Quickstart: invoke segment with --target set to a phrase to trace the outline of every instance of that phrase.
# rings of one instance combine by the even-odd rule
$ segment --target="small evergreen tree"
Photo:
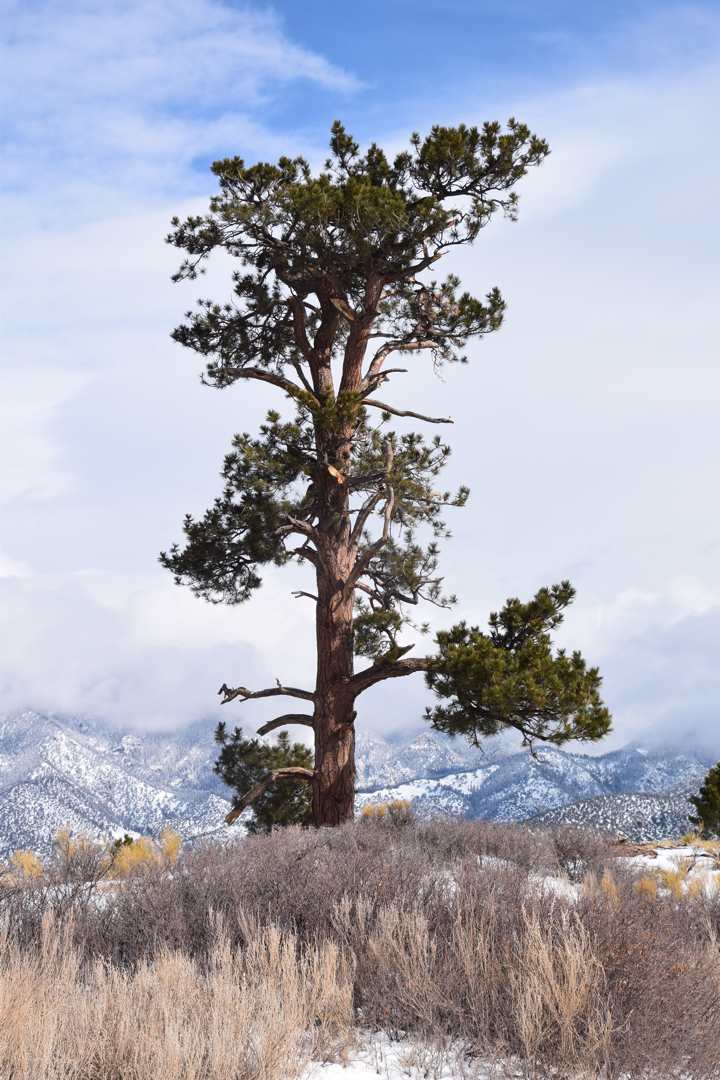
[[[219,722],[214,738],[222,748],[215,765],[215,771],[236,793],[235,804],[230,819],[235,820],[247,805],[253,804],[254,816],[247,826],[251,832],[270,831],[277,825],[303,824],[310,815],[312,804],[311,790],[307,784],[307,779],[312,777],[313,757],[312,751],[302,743],[291,744],[287,730],[280,731],[276,745],[267,745],[256,739],[245,739],[241,727],[236,727],[232,734],[228,735],[225,723]],[[270,784],[266,784],[267,775],[274,777]],[[298,769],[305,770],[307,776],[298,773]],[[256,795],[255,787],[262,788]]]
[[[701,830],[705,835],[720,837],[720,761],[716,766],[712,767],[707,775],[698,795],[689,797],[689,801],[696,809],[696,815],[689,815],[689,821]]]

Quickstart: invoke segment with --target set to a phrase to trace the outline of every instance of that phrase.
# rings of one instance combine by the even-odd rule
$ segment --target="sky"
[[[290,595],[309,582],[300,570],[269,570],[260,593],[239,609],[206,605],[175,585],[156,555],[180,537],[184,514],[201,514],[220,490],[219,470],[235,431],[254,431],[275,399],[271,390],[251,384],[219,392],[199,385],[199,360],[168,337],[198,297],[227,298],[231,263],[218,256],[201,283],[171,284],[179,253],[163,243],[172,215],[202,212],[213,189],[210,162],[237,153],[249,162],[302,153],[318,168],[326,156],[330,125],[339,117],[364,147],[373,140],[395,153],[415,130],[515,116],[549,141],[552,155],[520,184],[520,221],[496,221],[449,266],[476,295],[499,285],[509,306],[502,331],[469,349],[470,364],[435,375],[421,362],[386,390],[391,404],[453,416],[448,484],[468,483],[471,502],[448,518],[454,537],[443,545],[444,584],[460,598],[455,613],[428,611],[434,631],[462,617],[479,626],[512,595],[527,599],[540,587],[569,577],[578,593],[557,640],[600,666],[615,731],[594,753],[637,740],[699,741],[720,751],[720,534],[718,389],[720,8],[716,2],[496,0],[366,0],[361,6],[310,0],[263,5],[207,0],[22,0],[3,7],[2,336],[2,664],[0,707],[96,717],[113,725],[171,729],[218,713],[218,687],[313,683],[312,603]],[[358,728],[394,733],[418,729],[429,695],[420,676],[376,688],[359,700]],[[223,707],[223,718],[252,730],[273,715],[271,701]]]

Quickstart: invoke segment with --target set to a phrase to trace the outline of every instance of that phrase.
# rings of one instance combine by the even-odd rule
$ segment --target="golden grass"
[[[381,821],[386,818],[390,822],[395,825],[409,824],[413,819],[414,814],[412,800],[395,800],[389,803],[367,804],[361,808],[361,820],[367,821]]]
[[[204,967],[183,953],[165,951],[152,963],[142,963],[133,971],[124,971],[98,960],[82,971],[79,955],[70,942],[69,929],[45,917],[41,947],[35,952],[21,951],[4,939],[0,985],[0,1076],[17,1080],[250,1080],[293,1080],[301,1075],[310,1060],[346,1046],[352,1018],[352,972],[338,948],[330,943],[299,953],[296,939],[271,927],[248,926],[248,945],[234,950],[218,924],[215,945]]]
[[[0,942],[0,1080],[293,1080],[317,1057],[346,1054],[357,1039],[357,1025],[407,1039],[407,1066],[430,1078],[440,1074],[443,1061],[461,1076],[484,1075],[480,1064],[494,1061],[533,1076],[544,1069],[566,1078],[679,1074],[716,1079],[720,1000],[720,894],[713,877],[679,855],[665,878],[655,870],[641,874],[621,861],[590,861],[582,837],[563,835],[558,871],[575,860],[590,867],[575,875],[578,885],[558,895],[516,869],[484,867],[470,843],[478,827],[451,823],[434,828],[414,822],[396,830],[389,809],[351,830],[315,834],[289,830],[230,848],[197,848],[178,863],[175,837],[121,843],[109,868],[104,863],[107,848],[61,837],[42,879],[34,862],[18,857],[3,880],[5,917],[13,932]],[[518,850],[535,859],[536,836]],[[47,915],[51,904],[65,913],[61,922]],[[96,892],[101,877],[111,887]]]

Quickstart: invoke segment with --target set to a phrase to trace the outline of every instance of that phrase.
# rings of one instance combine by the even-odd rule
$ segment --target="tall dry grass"
[[[172,862],[137,862],[127,874],[89,892],[84,863],[49,866],[42,875],[8,875],[0,885],[0,910],[8,930],[3,954],[2,1077],[17,1057],[16,1076],[157,1079],[168,1077],[292,1077],[315,1055],[348,1044],[354,1026],[408,1036],[426,1071],[443,1059],[444,1047],[462,1047],[468,1074],[481,1060],[505,1058],[524,1074],[616,1078],[720,1076],[720,891],[669,889],[655,876],[648,887],[612,844],[578,830],[526,830],[477,822],[396,822],[382,818],[335,830],[285,830],[228,845],[201,844]],[[43,1018],[37,1045],[31,1032],[36,1015]],[[232,1054],[236,1072],[227,1071],[223,1054]],[[539,875],[554,874],[552,888]]]
[[[45,915],[39,947],[28,951],[4,936],[0,985],[0,1077],[16,1080],[258,1080],[292,1080],[302,1074],[310,1060],[345,1050],[352,1026],[352,970],[337,947],[331,942],[299,950],[297,939],[272,927],[245,926],[246,947],[234,947],[220,923],[214,922],[215,941],[204,964],[177,950],[162,949],[152,961],[142,961],[132,970],[98,960],[86,965],[72,941],[71,927]]]

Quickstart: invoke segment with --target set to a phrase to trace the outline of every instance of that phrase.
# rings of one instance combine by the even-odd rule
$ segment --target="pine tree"
[[[465,505],[469,490],[438,491],[438,478],[451,450],[441,438],[390,430],[392,415],[439,425],[453,422],[390,405],[376,396],[382,386],[408,369],[388,364],[396,353],[407,363],[428,353],[435,368],[464,360],[465,345],[500,328],[506,304],[495,287],[482,301],[461,290],[454,274],[437,281],[427,273],[444,254],[473,243],[495,214],[517,217],[516,183],[548,154],[548,146],[524,125],[510,119],[504,132],[496,122],[477,127],[434,127],[425,139],[413,134],[410,149],[391,160],[374,143],[364,155],[338,121],[332,126],[331,156],[318,176],[301,157],[247,166],[237,157],[213,164],[220,188],[207,215],[175,220],[168,241],[187,253],[175,280],[195,279],[213,250],[221,249],[239,260],[231,302],[221,305],[204,299],[172,336],[207,360],[203,382],[221,389],[253,379],[278,388],[295,411],[291,420],[271,410],[258,438],[237,434],[223,467],[224,491],[201,519],[185,518],[185,547],[174,546],[160,558],[177,580],[211,603],[240,604],[261,584],[259,568],[295,561],[313,568],[316,590],[297,593],[315,603],[317,664],[313,688],[222,686],[223,702],[278,696],[309,702],[309,712],[281,715],[260,728],[262,735],[290,724],[307,725],[314,733],[314,766],[288,750],[293,763],[269,770],[241,796],[229,820],[280,783],[312,784],[312,821],[316,826],[338,824],[353,816],[356,698],[378,682],[427,670],[431,657],[408,658],[400,636],[421,600],[445,609],[456,600],[442,592],[437,541],[449,535],[442,510]],[[239,733],[232,752],[259,761],[256,751]],[[355,671],[355,654],[369,662]]]
[[[697,827],[701,829],[704,834],[720,838],[720,762],[710,769],[697,796],[691,796],[688,801],[696,808],[696,815],[689,815],[689,821]]]
[[[280,731],[276,745],[267,745],[256,739],[245,739],[241,727],[236,727],[231,735],[227,734],[226,725],[221,722],[216,729],[215,740],[222,748],[214,769],[236,793],[233,815],[238,816],[237,807],[245,799],[253,804],[254,816],[248,824],[250,832],[271,831],[277,825],[301,824],[309,817],[311,810],[310,790],[294,770],[298,768],[305,769],[312,775],[313,754],[303,743],[291,744],[287,730]],[[275,779],[270,786],[264,786],[264,777],[272,773]],[[261,789],[256,798],[247,799],[258,784]],[[292,769],[287,779],[284,769]]]

